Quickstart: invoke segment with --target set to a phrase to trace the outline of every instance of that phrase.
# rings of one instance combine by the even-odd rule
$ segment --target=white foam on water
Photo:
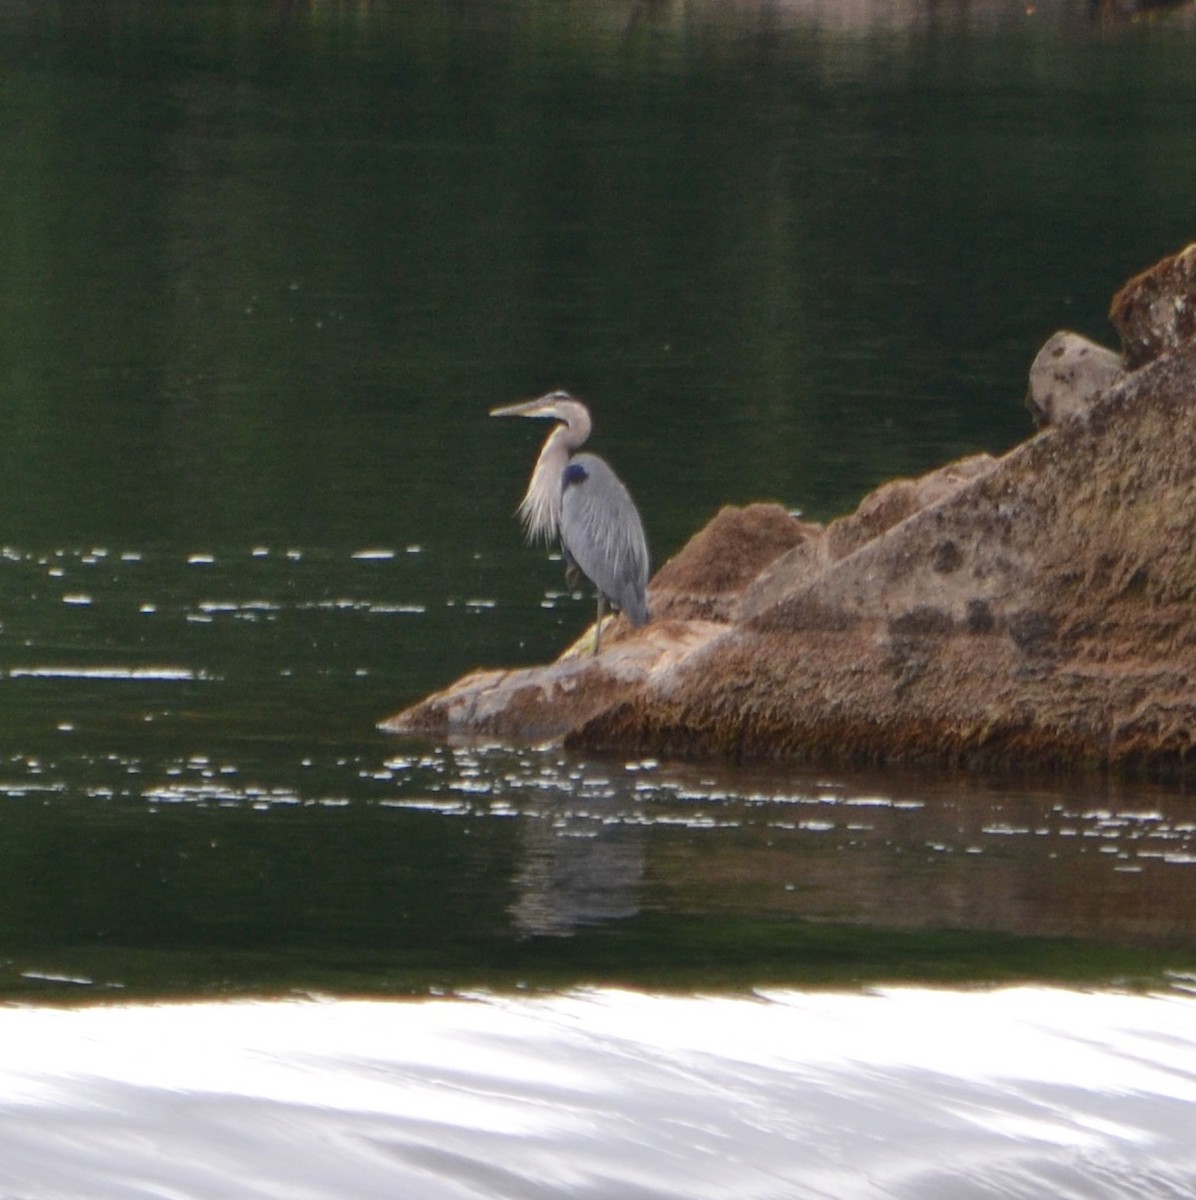
[[[423,1200],[487,1196],[732,1197],[916,1198],[1189,1196],[1196,1173],[1196,998],[1027,987],[973,992],[898,989],[855,994],[778,991],[745,997],[668,996],[601,990],[529,998],[482,996],[456,1000],[238,1002],[79,1008],[8,1008],[0,1013],[0,1194],[119,1198],[156,1194],[216,1196],[235,1182],[237,1197],[419,1196]]]

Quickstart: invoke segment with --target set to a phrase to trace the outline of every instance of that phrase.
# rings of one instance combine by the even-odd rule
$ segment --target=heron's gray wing
[[[584,574],[638,626],[648,621],[646,594],[649,565],[647,544],[640,515],[628,491],[605,461],[593,455],[581,454],[573,457],[562,473],[561,541],[564,548]]]

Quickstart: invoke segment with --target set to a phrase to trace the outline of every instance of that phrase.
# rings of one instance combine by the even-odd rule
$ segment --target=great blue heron
[[[649,620],[646,595],[649,567],[648,549],[640,515],[625,486],[604,460],[590,453],[574,454],[590,435],[592,424],[587,406],[564,391],[554,391],[532,401],[496,408],[489,415],[547,418],[558,422],[545,441],[519,509],[528,540],[551,542],[558,537],[566,560],[566,579],[572,587],[580,571],[597,589],[597,621],[593,654],[598,654],[605,598],[613,602],[637,628]]]

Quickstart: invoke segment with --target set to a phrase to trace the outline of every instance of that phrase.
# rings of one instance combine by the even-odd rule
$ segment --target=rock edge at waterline
[[[1179,773],[1188,768],[1196,717],[1196,342],[1196,246],[1133,278],[1115,297],[1112,318],[1124,343],[1117,357],[1073,334],[1055,335],[1034,362],[1028,401],[1041,432],[999,459],[979,454],[915,480],[893,480],[865,498],[856,512],[824,527],[796,520],[775,504],[723,510],[658,572],[649,589],[654,621],[638,632],[619,622],[596,659],[575,648],[547,667],[475,673],[383,723],[389,731],[427,736],[478,735],[513,740],[562,739],[572,747],[669,756],[721,756],[833,762],[913,762],[990,767],[1094,767]]]

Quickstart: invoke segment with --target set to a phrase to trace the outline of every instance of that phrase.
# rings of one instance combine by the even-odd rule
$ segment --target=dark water
[[[929,6],[912,10],[648,4],[5,3],[0,23],[0,993],[23,997],[343,990],[394,993],[472,985],[635,983],[679,987],[877,980],[1163,980],[1196,961],[1196,804],[1185,794],[1085,781],[1049,789],[954,780],[865,779],[567,759],[551,751],[408,746],[375,732],[376,721],[476,665],[545,660],[581,631],[591,604],[563,592],[558,565],[521,546],[513,514],[541,431],[487,422],[488,408],[560,384],[591,400],[600,442],[640,499],[659,563],[723,503],[773,498],[821,519],[849,509],[870,486],[977,450],[1002,451],[1030,432],[1020,400],[1030,357],[1062,325],[1110,340],[1104,312],[1120,281],[1191,238],[1196,37],[1184,15],[1110,28],[1077,7]]]

